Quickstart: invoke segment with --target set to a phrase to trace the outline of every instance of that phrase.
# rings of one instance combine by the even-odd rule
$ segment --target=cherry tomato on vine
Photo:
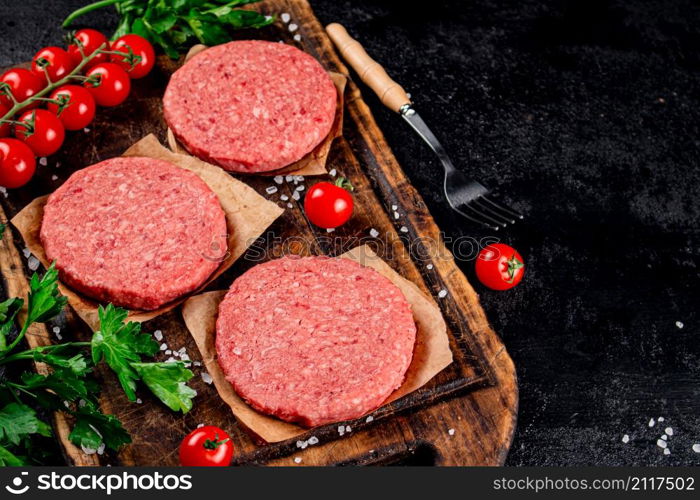
[[[74,69],[76,65],[70,55],[63,49],[59,47],[51,46],[42,49],[36,53],[32,61],[32,72],[45,83],[47,75],[51,82],[55,82],[66,76]]]
[[[114,63],[101,63],[89,70],[86,74],[87,80],[84,85],[90,91],[98,105],[108,107],[119,105],[128,97],[131,87],[130,78],[124,69]]]
[[[522,280],[525,270],[524,261],[522,257],[516,250],[509,246],[504,244],[499,243],[489,245],[482,249],[479,254],[475,266],[476,275],[483,285],[494,290],[506,290],[514,287]]]
[[[350,218],[353,212],[354,203],[353,198],[350,192],[353,188],[347,180],[341,177],[336,180],[335,184],[328,182],[320,182],[311,187],[307,193],[304,200],[304,207],[306,214],[311,222],[316,225],[323,228],[335,228],[347,222]]]
[[[106,36],[94,29],[82,29],[75,32],[72,37],[73,41],[68,47],[68,53],[76,66],[82,61],[79,45],[81,45],[85,56],[91,55],[96,50],[102,46],[104,50],[109,50],[109,43]],[[109,61],[109,54],[98,54],[85,65],[83,69],[87,70],[98,64]]]
[[[11,138],[4,138],[0,140],[0,185],[9,188],[15,188],[20,187],[27,183],[32,177],[36,168],[36,162],[34,154],[28,146],[19,140]]]
[[[0,123],[0,138],[9,136],[11,132],[11,125],[8,123]],[[10,106],[3,102],[0,102],[0,118],[2,117],[11,109]]]
[[[54,100],[61,101],[61,104],[49,103],[47,108],[51,113],[56,114],[66,130],[79,130],[84,128],[93,120],[96,110],[96,103],[90,91],[83,87],[76,85],[64,85],[57,89],[50,95],[50,99]]]
[[[17,120],[25,125],[15,125],[14,130],[14,136],[29,146],[36,156],[48,156],[53,154],[58,151],[63,143],[65,136],[64,126],[56,115],[47,110],[41,109],[25,111]]]
[[[133,34],[128,34],[119,38],[111,44],[111,50],[125,53],[124,56],[113,54],[110,55],[110,60],[125,69],[132,79],[138,79],[147,75],[152,69],[155,63],[155,52],[153,47],[149,41],[139,35]],[[131,54],[128,53],[131,48]]]
[[[39,78],[28,69],[20,68],[14,68],[7,71],[0,77],[0,81],[7,84],[12,95],[17,102],[22,102],[42,90],[45,86],[45,81]],[[11,107],[13,103],[9,97],[2,95],[0,101]],[[31,109],[39,106],[39,102],[34,102],[27,106]]]
[[[179,449],[179,458],[181,466],[229,466],[233,454],[234,448],[229,436],[226,432],[215,426],[204,426],[193,431],[184,438]]]

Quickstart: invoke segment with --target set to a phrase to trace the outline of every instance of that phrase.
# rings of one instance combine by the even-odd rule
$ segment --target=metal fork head
[[[493,200],[488,196],[490,192],[487,188],[478,182],[467,178],[465,174],[453,167],[445,170],[444,190],[446,198],[451,207],[461,215],[473,222],[484,225],[493,230],[504,228],[509,224],[513,224],[519,219],[523,219],[523,215]]]

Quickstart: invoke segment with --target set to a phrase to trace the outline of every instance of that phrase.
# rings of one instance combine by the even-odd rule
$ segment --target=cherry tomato
[[[506,290],[514,287],[522,280],[525,270],[524,261],[522,257],[516,250],[509,246],[504,244],[499,243],[489,245],[482,249],[479,254],[475,266],[476,274],[481,283],[494,290]]]
[[[110,60],[125,69],[132,79],[138,79],[147,75],[152,69],[155,63],[155,52],[153,47],[149,41],[139,35],[133,34],[128,34],[119,38],[111,44],[111,50],[129,54],[129,47],[138,60],[131,61],[126,55],[122,56],[114,54],[110,54]]]
[[[338,178],[335,184],[327,182],[320,182],[311,187],[305,196],[304,203],[305,212],[312,223],[323,228],[335,228],[343,224],[349,220],[353,212],[354,202],[351,193],[348,191],[353,189],[348,181],[343,178]]]
[[[179,459],[182,466],[229,466],[233,454],[234,448],[229,436],[226,432],[215,426],[204,426],[193,431],[184,438],[179,449]]]
[[[101,63],[89,70],[86,75],[90,80],[86,81],[85,86],[92,94],[97,104],[101,106],[109,107],[121,104],[128,96],[131,88],[130,79],[126,71],[115,63]]]
[[[75,85],[66,85],[57,89],[50,95],[50,99],[59,100],[65,103],[61,105],[49,103],[47,107],[50,112],[57,115],[66,130],[80,130],[87,126],[94,118],[96,109],[96,103],[90,91],[83,87]]]
[[[14,135],[29,146],[36,156],[48,156],[57,152],[63,143],[65,136],[64,126],[56,115],[47,110],[41,109],[27,111],[21,115],[18,121],[27,125],[15,125],[14,130]]]
[[[42,49],[36,53],[32,61],[32,72],[45,83],[47,75],[51,82],[55,82],[66,76],[74,69],[76,65],[70,55],[62,48],[51,46]]]
[[[0,185],[9,188],[15,188],[20,187],[27,183],[32,177],[36,168],[36,162],[34,154],[28,146],[19,140],[11,138],[4,138],[0,140]]]
[[[11,125],[8,123],[0,123],[0,138],[9,136],[11,132]],[[2,118],[11,108],[9,105],[1,101],[0,102],[0,118]]]
[[[39,78],[29,70],[22,68],[13,68],[4,73],[0,78],[0,82],[8,83],[11,93],[18,102],[21,102],[37,93],[44,88],[45,84],[44,79]],[[12,101],[4,95],[0,97],[0,101],[8,105],[12,105]],[[39,102],[33,102],[28,108],[34,108],[39,106]]]
[[[106,36],[94,29],[82,29],[75,32],[72,38],[74,42],[68,46],[68,53],[76,66],[83,60],[79,48],[79,44],[82,46],[84,55],[86,56],[90,55],[102,46],[104,50],[109,50],[109,44]],[[98,64],[109,61],[109,54],[98,54],[85,65],[83,69],[87,70]]]

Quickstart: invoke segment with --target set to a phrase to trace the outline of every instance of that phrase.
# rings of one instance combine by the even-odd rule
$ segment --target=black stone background
[[[492,292],[477,284],[470,261],[461,265],[481,296],[484,309],[517,365],[520,387],[520,415],[507,465],[699,465],[700,457],[690,447],[700,441],[699,244],[700,190],[700,3],[691,0],[621,1],[429,1],[310,0],[321,23],[342,22],[410,93],[420,112],[463,171],[500,190],[505,199],[528,215],[526,222],[499,235],[522,252],[528,265],[525,281],[511,292]],[[441,195],[441,168],[432,154],[396,115],[387,110],[365,89],[364,95],[403,168],[420,191],[447,237],[492,235],[452,215]],[[0,0],[0,66],[29,59],[39,47],[61,42],[60,20],[85,0]],[[116,21],[111,9],[83,18],[87,25],[109,31]],[[666,426],[673,427],[667,457],[655,444]],[[650,429],[648,421],[661,415],[666,421]],[[632,439],[626,445],[620,441],[625,433]]]

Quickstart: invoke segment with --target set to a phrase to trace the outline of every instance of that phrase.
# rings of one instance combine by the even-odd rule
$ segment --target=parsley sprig
[[[251,10],[237,8],[247,4],[255,3],[260,0],[100,0],[74,11],[63,22],[63,28],[70,27],[74,20],[92,11],[113,5],[121,19],[113,36],[113,40],[127,33],[134,33],[142,36],[161,48],[169,57],[176,58],[194,44],[216,45],[232,40],[232,31],[245,28],[261,28],[274,22],[274,18]]]
[[[141,383],[172,410],[186,412],[190,410],[196,392],[185,384],[194,376],[182,362],[165,363],[144,361],[143,356],[153,356],[158,350],[158,345],[149,334],[141,333],[141,324],[127,321],[127,312],[110,304],[99,310],[100,327],[89,342],[68,342],[22,350],[17,349],[32,324],[47,322],[61,312],[67,302],[58,289],[58,273],[52,264],[41,279],[35,272],[31,278],[23,324],[18,330],[15,326],[16,320],[24,305],[22,298],[10,298],[0,303],[0,465],[25,465],[32,459],[30,451],[34,438],[51,436],[51,428],[43,418],[52,411],[61,411],[70,415],[75,423],[68,439],[85,450],[96,450],[103,446],[115,450],[132,441],[116,416],[102,413],[98,401],[100,387],[93,375],[95,365],[104,361],[114,372],[130,401],[136,400],[137,381]],[[21,369],[28,360],[44,363],[50,368],[46,374],[24,371],[13,377],[10,369],[16,366]]]

